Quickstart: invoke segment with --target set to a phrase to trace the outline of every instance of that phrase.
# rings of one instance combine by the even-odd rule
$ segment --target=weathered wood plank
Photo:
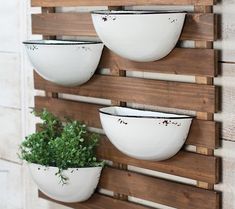
[[[103,172],[99,186],[106,189],[128,195],[162,204],[176,208],[193,209],[217,209],[218,207],[217,202],[219,198],[219,193],[212,191],[201,189],[196,187],[173,182],[165,180],[143,175],[132,172],[128,172],[110,168],[106,168]]]
[[[146,72],[163,73],[167,73],[179,75],[191,75],[206,76],[210,77],[217,76],[217,63],[216,65],[217,60],[216,51],[212,50],[204,50],[176,48],[166,57],[160,60],[153,62],[146,62],[144,63],[131,61],[127,59],[121,57],[112,52],[105,47],[103,53],[99,67],[102,68],[110,68],[114,67],[118,69],[123,69],[127,71],[137,71]],[[201,62],[202,59],[206,61]]]
[[[123,101],[168,107],[199,111],[210,112],[216,112],[218,108],[216,107],[215,100],[217,88],[214,86],[199,85],[195,84],[167,81],[163,81],[147,79],[126,77],[118,77],[112,76],[96,75],[87,83],[79,87],[70,88],[57,85],[42,79],[39,75],[35,73],[35,88],[48,91],[49,92],[56,92],[72,94],[91,97],[101,98],[119,101]]]
[[[210,183],[216,183],[219,181],[218,170],[218,158],[211,156],[206,156],[198,154],[185,151],[181,151],[176,155],[172,158],[168,160],[159,162],[153,161],[138,160],[127,156],[123,154],[115,148],[107,138],[103,137],[104,138],[100,141],[100,145],[97,150],[97,153],[100,158],[116,162],[130,165],[143,168],[157,171],[166,173],[191,179],[204,181]]]
[[[213,121],[214,119],[214,115],[213,113],[201,112],[201,111],[196,113],[197,118],[200,119],[209,121]],[[203,76],[205,77],[196,77],[195,81],[199,84],[209,85],[213,85],[214,81],[214,78],[210,78]],[[195,47],[198,48],[213,49],[213,42],[203,41],[195,41]],[[213,11],[213,7],[211,6],[194,6],[194,11],[197,12],[208,13],[212,13]],[[203,147],[196,147],[196,152],[202,154],[212,156],[214,155],[214,150]],[[213,190],[214,188],[214,184],[210,184],[206,182],[204,182],[198,181],[197,184],[198,187],[206,189],[210,189]],[[216,102],[218,102],[218,99],[216,99]]]
[[[89,200],[82,203],[65,203],[57,201],[54,200],[48,197],[43,193],[39,191],[39,197],[44,199],[58,203],[75,209],[119,209],[123,208],[134,209],[150,209],[150,207],[144,206],[137,204],[125,201],[118,200],[113,198],[98,194],[94,194]]]
[[[91,19],[91,15],[88,13],[58,13],[54,14],[32,14],[32,30],[33,34],[54,35],[81,36],[97,36]],[[212,41],[216,39],[214,32],[215,30],[214,26],[215,16],[214,14],[203,14],[200,13],[196,14],[188,14],[186,20],[182,34],[180,40],[205,40]]]
[[[86,122],[90,127],[101,128],[101,124],[100,122],[98,109],[105,106],[94,104],[85,103],[59,99],[55,99],[43,97],[35,97],[35,106],[37,110],[42,110],[40,109],[46,108],[58,116],[62,118],[65,116]],[[206,147],[213,149],[219,146],[219,142],[218,127],[217,123],[210,121],[197,120],[195,119],[192,124],[189,135],[187,139],[186,144],[190,145]]]
[[[70,6],[68,7],[85,6],[123,6],[144,5],[165,5],[169,4],[174,5],[213,5],[215,1],[213,0],[180,0],[174,1],[176,0],[151,0],[145,1],[147,0],[128,0],[130,1],[122,0],[73,0],[32,0],[30,5],[37,7],[63,7]]]

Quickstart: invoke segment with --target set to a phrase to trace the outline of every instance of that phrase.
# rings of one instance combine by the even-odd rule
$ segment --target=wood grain
[[[102,105],[92,104],[72,101],[60,99],[55,99],[43,97],[35,97],[35,106],[36,110],[40,110],[46,108],[53,113],[61,118],[66,116],[75,119],[83,121],[91,127],[101,128],[101,125],[99,117],[99,109],[103,107]],[[213,149],[219,146],[219,137],[218,130],[219,128],[217,122],[198,120],[195,119],[192,124],[188,138],[186,144],[190,145],[206,147]]]
[[[166,57],[160,60],[153,62],[135,62],[121,57],[112,52],[106,48],[105,48],[98,68],[110,68],[114,67],[119,69],[123,69],[127,71],[136,71],[158,73],[164,73],[180,75],[190,75],[205,76],[212,77],[217,75],[217,66],[216,64],[217,60],[216,51],[212,50],[204,50],[176,48]],[[202,59],[206,61],[201,62]]]
[[[122,153],[116,149],[106,137],[103,137],[97,150],[97,153],[100,158],[116,162],[130,165],[143,168],[152,170],[162,172],[173,175],[179,176],[196,180],[204,181],[210,183],[217,183],[219,179],[218,176],[218,158],[212,156],[210,157],[198,154],[185,151],[181,151],[176,155],[172,158],[168,160],[159,162],[153,161],[138,160],[127,156]]]
[[[150,207],[144,206],[137,204],[125,201],[123,201],[115,199],[99,194],[94,194],[89,200],[82,203],[65,203],[57,201],[54,200],[48,197],[43,193],[39,191],[39,197],[44,199],[58,203],[63,205],[69,207],[76,209],[126,209],[124,208],[133,209],[151,209]]]
[[[103,172],[99,186],[108,190],[114,191],[131,196],[155,202],[176,208],[193,209],[218,209],[217,205],[217,201],[219,197],[218,193],[214,191],[210,191],[179,183],[177,183],[165,180],[139,174],[132,172],[128,172],[110,168],[106,168]]]
[[[147,79],[126,77],[121,77],[98,75],[93,76],[89,82],[79,87],[75,87],[71,88],[67,87],[63,87],[52,83],[45,80],[35,73],[35,88],[38,89],[50,92],[58,92],[71,94],[91,97],[130,102],[168,107],[209,112],[216,112],[218,108],[216,107],[215,100],[215,96],[217,90],[215,86],[198,85],[196,84],[186,83],[167,81],[163,81]]]
[[[214,113],[202,112],[201,111],[196,113],[197,118],[200,119],[204,120],[213,121],[214,119]],[[196,83],[207,85],[213,85],[214,83],[214,78],[202,77],[196,77]],[[209,49],[213,48],[213,42],[203,41],[195,41],[195,47],[198,48],[204,48]],[[211,6],[194,6],[194,11],[197,12],[208,13],[212,13],[213,11],[213,7]],[[214,150],[203,147],[196,147],[196,149],[197,153],[204,154],[204,155],[213,156],[214,154]],[[214,184],[210,184],[206,182],[197,181],[197,186],[201,188],[213,190],[214,188]],[[218,101],[217,98],[216,101]]]
[[[33,34],[54,35],[80,36],[97,36],[92,21],[90,13],[58,13],[54,14],[32,14],[32,30]],[[214,14],[203,14],[200,13],[196,14],[188,14],[186,20],[182,34],[180,40],[205,40],[212,41],[216,39],[214,32],[215,30],[214,26],[215,16]]]
[[[31,0],[31,5],[35,7],[64,7],[69,6],[67,7],[86,6],[122,6],[143,5],[165,5],[169,4],[174,5],[213,5],[215,1],[213,0],[176,0],[178,1],[172,0],[151,0],[145,1],[147,0],[127,0],[129,1],[123,0],[74,0]]]

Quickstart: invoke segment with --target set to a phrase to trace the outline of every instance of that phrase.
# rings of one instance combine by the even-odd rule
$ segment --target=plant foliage
[[[68,119],[63,124],[61,120],[51,113],[44,109],[43,111],[38,113],[34,112],[33,113],[41,118],[42,124],[39,131],[28,136],[25,139],[20,146],[20,152],[19,157],[24,160],[30,163],[41,164],[39,165],[58,167],[58,172],[56,173],[60,178],[60,179],[63,184],[67,182],[67,177],[63,176],[63,170],[70,168],[75,168],[92,167],[103,166],[104,163],[102,161],[98,161],[95,154],[95,149],[98,143],[99,139],[99,135],[94,133],[89,132],[85,124],[79,121],[72,121]]]

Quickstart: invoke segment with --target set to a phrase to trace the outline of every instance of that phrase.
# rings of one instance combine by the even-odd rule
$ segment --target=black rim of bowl
[[[179,11],[167,10],[163,11],[165,10],[95,10],[90,12],[92,13],[91,14],[109,15],[138,15],[155,14],[169,14],[180,13],[185,14],[188,12],[184,11]]]
[[[194,116],[190,116],[179,114],[173,114],[175,115],[179,115],[179,117],[168,117],[152,116],[143,116],[127,115],[121,115],[121,114],[119,115],[106,112],[101,109],[105,109],[106,108],[101,108],[100,110],[99,108],[99,112],[103,114],[117,117],[135,118],[141,118],[158,119],[192,119],[196,117]],[[129,109],[133,110],[150,112],[156,113],[156,112],[161,113],[168,114],[172,114],[170,113],[158,111],[154,112],[155,111],[147,110],[137,109],[128,107],[124,107],[125,109]],[[112,107],[115,108],[115,107],[116,106]],[[105,107],[107,108],[109,107]]]
[[[100,41],[95,41],[73,40],[61,40],[57,39],[59,40],[28,40],[21,43],[28,45],[27,44],[44,45],[81,45],[98,44],[104,44]],[[49,42],[52,41],[51,43]],[[55,42],[58,41],[57,43]]]

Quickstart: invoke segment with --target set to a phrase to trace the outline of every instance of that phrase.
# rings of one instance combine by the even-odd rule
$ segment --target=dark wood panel
[[[98,110],[104,106],[100,105],[92,104],[59,99],[56,99],[43,97],[35,97],[35,105],[37,110],[42,110],[40,109],[46,108],[58,116],[62,118],[65,116],[86,122],[91,127],[101,128],[101,123],[100,123]],[[188,138],[186,144],[197,146],[206,147],[213,149],[219,146],[219,142],[218,127],[214,121],[209,121],[197,120],[195,119],[192,124]]]
[[[207,76],[212,77],[217,75],[217,54],[215,50],[207,49],[194,49],[176,48],[166,57],[160,60],[153,62],[136,62],[125,59],[117,55],[106,48],[105,47],[103,53],[99,67],[100,68],[118,69],[130,71],[154,72],[163,73],[167,73],[179,75]],[[203,62],[200,60],[204,60]]]
[[[170,174],[183,177],[206,182],[211,183],[218,183],[219,179],[219,175],[218,172],[219,168],[218,163],[218,158],[211,156],[206,156],[195,153],[185,151],[181,151],[175,156],[168,160],[158,162],[152,161],[138,160],[127,156],[123,154],[114,147],[106,137],[103,137],[97,150],[97,153],[100,158],[116,162],[117,163],[121,163],[143,168],[153,170]]]
[[[73,6],[121,6],[142,5],[165,5],[169,4],[174,5],[213,5],[215,1],[213,0],[176,0],[178,1],[172,0],[147,0],[149,1],[143,0],[127,0],[129,1],[123,0],[32,0],[31,3],[32,6],[52,7]]]
[[[100,187],[123,194],[136,197],[155,202],[176,208],[193,209],[218,209],[218,205],[219,195],[217,192],[198,188],[193,186],[186,185],[165,180],[143,175],[132,172],[123,171],[111,168],[107,168],[103,171],[100,183]]]
[[[137,103],[184,109],[206,112],[217,112],[216,99],[216,94],[217,88],[214,86],[200,85],[188,83],[165,81],[161,81],[148,79],[125,77],[121,77],[98,75],[93,76],[89,82],[79,87],[65,87],[53,84],[43,79],[37,74],[35,74],[35,88],[48,91],[49,92],[57,92],[100,98]]]
[[[91,16],[89,13],[57,13],[55,14],[52,13],[48,14],[36,14],[32,15],[32,30],[33,34],[54,35],[82,36],[97,36],[94,27],[92,23]],[[211,41],[215,40],[215,33],[214,24],[215,14],[188,14],[186,20],[182,34],[181,40],[206,40]]]
[[[118,200],[113,198],[98,194],[94,194],[89,200],[81,203],[65,203],[54,200],[50,198],[41,192],[39,190],[39,197],[44,199],[58,203],[75,209],[151,209],[150,207],[144,206],[137,204],[125,201]]]

